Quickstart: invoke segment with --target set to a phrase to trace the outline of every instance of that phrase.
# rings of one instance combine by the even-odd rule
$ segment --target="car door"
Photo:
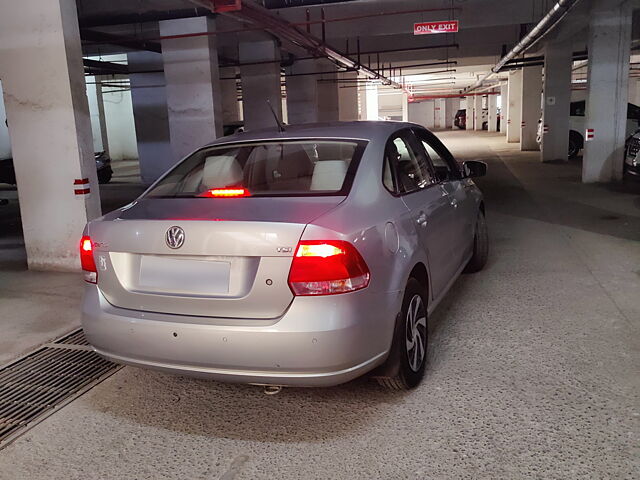
[[[437,298],[443,293],[454,274],[455,262],[451,246],[451,231],[455,220],[448,196],[438,184],[424,154],[412,132],[407,129],[390,136],[385,151],[385,171],[389,172],[383,181],[387,189],[401,198],[409,210],[414,228],[417,234],[420,245],[426,253],[429,271],[432,297]],[[389,184],[393,178],[393,185]]]
[[[425,151],[429,161],[433,167],[439,188],[445,193],[452,210],[451,240],[452,254],[455,260],[455,271],[459,270],[467,260],[469,255],[472,250],[477,209],[476,201],[470,196],[468,191],[474,184],[468,179],[463,178],[460,168],[451,154],[442,143],[432,134],[426,130],[416,129],[415,133]]]

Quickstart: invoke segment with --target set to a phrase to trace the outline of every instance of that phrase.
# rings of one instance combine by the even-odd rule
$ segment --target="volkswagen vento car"
[[[481,270],[487,259],[488,245],[483,198],[471,177],[485,175],[486,164],[470,160],[460,165],[434,135],[416,124],[389,122],[355,122],[292,127],[244,133],[218,140],[183,159],[134,202],[89,223],[79,246],[86,283],[82,312],[85,335],[98,353],[115,362],[226,381],[279,386],[326,386],[340,384],[372,371],[382,384],[396,389],[416,387],[425,372],[428,318],[461,272]]]

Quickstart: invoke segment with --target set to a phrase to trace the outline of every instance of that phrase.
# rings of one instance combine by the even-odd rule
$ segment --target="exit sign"
[[[450,20],[452,21],[428,22],[418,23],[414,23],[414,35],[436,34],[443,33],[453,33],[458,32],[459,24],[458,20]]]

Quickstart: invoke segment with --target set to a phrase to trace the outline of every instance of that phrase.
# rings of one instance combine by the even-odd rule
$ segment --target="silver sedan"
[[[186,157],[132,203],[89,223],[79,246],[86,283],[82,309],[83,325],[87,338],[98,353],[115,362],[226,381],[266,385],[327,386],[343,383],[369,372],[389,388],[413,388],[424,377],[429,316],[462,271],[479,271],[487,261],[488,245],[483,198],[471,177],[485,175],[487,165],[472,160],[459,165],[435,135],[415,124],[392,122],[356,122],[288,127],[286,131],[263,131],[222,138]]]

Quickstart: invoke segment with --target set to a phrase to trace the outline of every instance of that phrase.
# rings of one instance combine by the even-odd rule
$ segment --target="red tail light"
[[[289,286],[294,294],[300,296],[341,294],[354,291],[368,287],[370,276],[369,270],[364,260],[354,246],[344,241],[328,240],[330,241],[301,241],[297,246],[289,275]]]
[[[211,189],[201,193],[197,196],[204,197],[224,198],[241,197],[245,197],[250,196],[250,192],[244,188],[220,188],[218,189]]]
[[[91,238],[88,236],[82,236],[80,243],[80,256],[82,269],[84,272],[85,281],[92,283],[97,283],[97,271],[93,255],[93,244]]]

